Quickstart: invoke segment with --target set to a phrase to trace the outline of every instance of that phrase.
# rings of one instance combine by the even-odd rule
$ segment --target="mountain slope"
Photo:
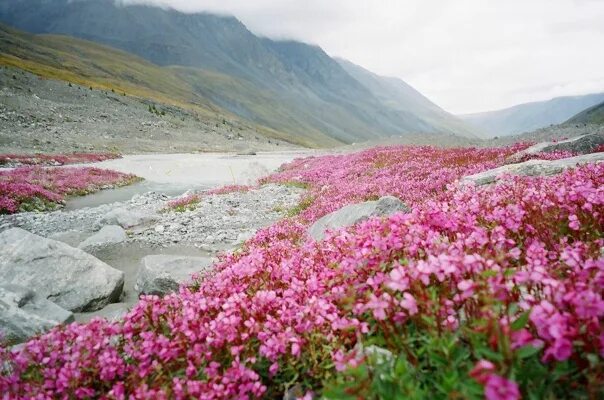
[[[450,121],[452,117],[442,116],[442,110],[420,96],[415,99],[421,103],[416,106],[401,102],[393,95],[386,101],[318,47],[294,41],[277,41],[257,37],[235,18],[202,13],[186,14],[172,10],[140,5],[118,6],[111,0],[82,1],[54,0],[18,0],[0,4],[0,20],[30,32],[64,34],[91,40],[119,48],[137,55],[160,66],[169,66],[178,78],[193,88],[196,94],[241,117],[301,137],[329,137],[336,141],[348,142],[420,132],[449,133],[472,136],[471,130]],[[435,108],[434,111],[420,113],[415,111]]]
[[[599,125],[604,124],[604,101],[579,113],[574,116],[567,121],[566,122],[570,124],[577,124],[581,123],[586,124],[597,124]]]
[[[164,104],[173,105],[194,111],[198,117],[211,124],[223,124],[224,120],[234,121],[256,131],[263,136],[272,137],[307,146],[321,146],[337,144],[335,140],[318,132],[309,132],[304,136],[295,135],[242,120],[214,103],[168,68],[159,67],[145,60],[122,51],[75,38],[57,35],[33,35],[19,32],[0,24],[0,64],[23,69],[43,77],[68,81],[78,84],[135,96]]]
[[[437,127],[444,132],[455,133],[470,137],[481,135],[480,131],[463,122],[458,118],[448,113],[436,105],[415,89],[402,80],[397,78],[380,76],[346,60],[338,58],[337,61],[348,73],[367,88],[384,104],[392,108],[403,112],[412,113],[426,121],[432,126]]]
[[[510,135],[534,130],[554,124],[560,124],[577,113],[587,108],[604,101],[604,93],[598,93],[581,96],[571,96],[554,98],[548,101],[527,103],[500,110],[482,113],[459,115],[462,120],[481,129],[491,137]]]

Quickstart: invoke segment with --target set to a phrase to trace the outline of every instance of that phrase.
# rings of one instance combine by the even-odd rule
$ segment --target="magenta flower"
[[[517,400],[521,398],[518,386],[515,382],[506,379],[496,374],[492,374],[487,377],[485,388],[485,396],[487,400]]]

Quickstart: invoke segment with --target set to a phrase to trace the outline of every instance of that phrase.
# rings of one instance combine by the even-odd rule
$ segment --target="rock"
[[[131,210],[124,208],[118,208],[109,212],[102,217],[100,221],[101,225],[118,225],[125,229],[147,224],[153,222],[157,219],[155,215],[141,211]]]
[[[96,248],[103,247],[109,245],[122,243],[128,239],[127,235],[123,228],[117,225],[110,225],[102,227],[100,231],[93,235],[88,238],[79,244],[78,248],[88,251],[92,250]]]
[[[375,201],[369,201],[345,206],[338,210],[324,216],[313,224],[308,231],[309,235],[318,241],[323,239],[327,230],[331,230],[354,225],[364,220],[378,216],[387,216],[400,211],[405,212],[411,211],[404,203],[394,196],[385,196]]]
[[[76,247],[83,241],[84,241],[89,234],[81,231],[75,230],[69,230],[67,231],[59,232],[52,234],[48,236],[49,239],[56,240],[68,244],[69,246]]]
[[[154,229],[155,232],[159,233],[163,233],[165,231],[165,227],[162,225],[157,225]]]
[[[510,164],[462,178],[461,183],[473,183],[477,185],[482,185],[495,182],[499,176],[506,174],[525,176],[547,176],[557,174],[568,168],[588,163],[596,163],[604,161],[604,153],[593,153],[574,157],[550,161],[544,160],[530,160],[525,162],[514,164]]]
[[[97,310],[118,299],[122,291],[124,282],[124,273],[113,268],[89,254],[60,242],[32,234],[20,228],[13,228],[0,233],[0,282],[22,285],[31,289],[65,309],[73,311],[86,311]]]
[[[592,133],[557,142],[544,142],[536,144],[520,152],[513,155],[510,159],[519,159],[523,156],[543,152],[568,151],[580,154],[587,154],[593,152],[596,148],[604,143],[604,134]]]
[[[100,310],[91,313],[79,314],[75,316],[77,322],[83,323],[88,322],[92,319],[98,317],[103,318],[111,322],[115,322],[121,320],[130,310],[129,306],[124,303],[113,303],[108,305]]]
[[[211,258],[205,257],[182,256],[166,255],[150,255],[142,258],[135,286],[135,290],[140,294],[147,294],[164,295],[168,293],[176,291],[181,284],[190,281],[191,275],[208,270],[212,263]]]
[[[0,335],[2,339],[10,344],[14,344],[22,342],[38,334],[43,333],[58,325],[73,322],[74,318],[73,314],[32,291],[32,290],[22,286],[11,284],[4,284],[0,286]]]

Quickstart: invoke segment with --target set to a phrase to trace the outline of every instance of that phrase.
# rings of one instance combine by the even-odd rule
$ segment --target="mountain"
[[[565,121],[569,124],[595,124],[600,125],[604,124],[604,101],[579,113],[574,116],[567,121]]]
[[[460,115],[461,119],[487,133],[489,137],[511,135],[530,131],[554,124],[560,124],[577,113],[587,108],[604,101],[604,92],[590,95],[558,97],[547,101],[527,103],[500,110],[480,113]]]
[[[337,58],[338,63],[354,78],[367,88],[385,105],[401,112],[406,112],[420,117],[430,125],[446,132],[452,132],[469,137],[482,135],[479,129],[474,128],[460,119],[446,112],[404,81],[398,78],[381,76],[367,70],[344,59]]]
[[[369,72],[332,58],[319,47],[295,41],[278,41],[256,36],[235,18],[204,13],[186,14],[174,10],[144,5],[117,5],[111,0],[15,0],[0,2],[0,21],[33,33],[69,35],[114,47],[140,57],[170,72],[172,78],[184,83],[201,102],[207,102],[218,108],[275,131],[285,132],[298,138],[323,145],[333,141],[346,143],[421,132],[475,136],[474,131],[399,80],[375,76],[367,80]]]

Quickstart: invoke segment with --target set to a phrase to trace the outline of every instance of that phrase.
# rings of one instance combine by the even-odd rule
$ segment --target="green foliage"
[[[300,201],[298,205],[288,210],[287,215],[289,217],[293,217],[298,215],[312,205],[314,201],[314,197],[310,196],[306,196]]]

